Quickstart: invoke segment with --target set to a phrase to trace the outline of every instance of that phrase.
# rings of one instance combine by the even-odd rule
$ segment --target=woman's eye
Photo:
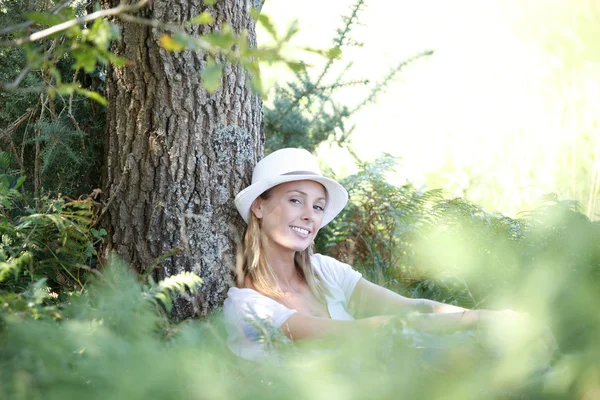
[[[290,198],[290,202],[294,203],[295,204],[299,204],[301,203],[299,199],[292,198],[291,200]]]
[[[324,207],[319,205],[315,205],[314,208],[314,209],[322,212],[323,210],[324,212]]]

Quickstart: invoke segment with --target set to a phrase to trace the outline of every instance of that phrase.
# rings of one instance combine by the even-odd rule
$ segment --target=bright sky
[[[372,159],[384,151],[401,157],[401,166],[393,180],[399,184],[408,180],[419,186],[442,187],[452,194],[466,196],[483,206],[510,214],[530,207],[541,194],[558,191],[560,197],[579,198],[595,207],[598,188],[593,187],[600,179],[600,148],[598,136],[600,51],[589,44],[599,38],[600,8],[595,25],[580,23],[581,16],[589,15],[594,0],[443,0],[399,1],[369,0],[360,20],[364,25],[352,36],[364,43],[364,47],[347,51],[342,58],[353,62],[352,77],[378,80],[395,64],[426,49],[435,50],[434,55],[409,65],[374,105],[365,108],[355,116],[354,149],[362,159]],[[263,9],[282,31],[293,19],[298,19],[301,29],[295,44],[323,48],[329,47],[342,14],[347,13],[353,1],[345,0],[328,1],[304,0],[301,5],[285,0],[268,0]],[[353,171],[348,157],[338,149],[319,149],[322,157],[334,155],[338,161],[332,167],[342,174]],[[359,102],[366,91],[354,90],[343,93],[344,103]],[[286,79],[282,69],[266,71],[270,81]],[[589,26],[593,26],[593,41],[588,40]],[[259,33],[259,42],[267,39]]]

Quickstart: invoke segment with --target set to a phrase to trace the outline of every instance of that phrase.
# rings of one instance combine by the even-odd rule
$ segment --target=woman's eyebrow
[[[289,190],[285,193],[296,192],[307,197],[308,197],[308,194],[300,190],[294,189],[290,189],[292,190]],[[325,197],[320,197],[316,199],[318,200],[322,200],[327,201],[327,198]]]

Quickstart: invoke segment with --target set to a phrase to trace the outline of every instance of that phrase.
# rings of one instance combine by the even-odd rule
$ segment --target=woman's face
[[[283,183],[271,189],[267,199],[259,197],[252,205],[252,211],[260,221],[261,232],[267,239],[267,243],[262,243],[271,247],[275,246],[279,250],[302,251],[309,247],[317,233],[321,225],[327,201],[327,197],[325,189],[320,183],[308,180]]]

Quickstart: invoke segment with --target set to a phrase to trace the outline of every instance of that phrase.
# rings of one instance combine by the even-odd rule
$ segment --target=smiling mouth
[[[292,230],[293,230],[299,233],[304,235],[308,235],[310,232],[309,230],[302,228],[294,226],[290,226]]]

